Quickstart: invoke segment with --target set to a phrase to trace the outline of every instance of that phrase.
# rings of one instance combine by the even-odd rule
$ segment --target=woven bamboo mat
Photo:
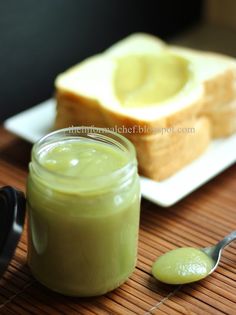
[[[95,314],[107,315],[112,314],[128,315],[133,314],[215,314],[236,314],[236,244],[231,244],[224,252],[219,268],[209,277],[197,283],[180,286],[170,286],[159,283],[150,275],[151,266],[156,257],[169,250],[181,246],[190,246],[203,247],[215,243],[228,233],[236,229],[236,164],[170,209],[163,209],[143,199],[139,240],[139,252],[136,270],[127,282],[118,289],[102,297],[81,299],[64,297],[48,290],[36,282],[31,276],[26,263],[27,242],[26,237],[26,228],[10,266],[0,281],[0,314],[17,314],[21,315],[36,314],[82,314],[86,315]],[[0,185],[13,185],[24,190],[30,151],[30,145],[0,129]]]

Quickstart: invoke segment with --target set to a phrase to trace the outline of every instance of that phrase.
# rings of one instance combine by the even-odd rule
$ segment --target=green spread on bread
[[[116,94],[121,104],[125,107],[140,107],[144,106],[155,105],[164,101],[178,93],[183,88],[190,78],[189,62],[184,58],[167,53],[166,54],[152,55],[127,55],[117,59],[117,67],[114,76],[114,85]]]

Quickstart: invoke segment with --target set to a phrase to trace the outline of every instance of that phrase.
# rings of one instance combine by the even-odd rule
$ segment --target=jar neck
[[[125,138],[118,134],[101,128],[85,127],[74,127],[72,128],[68,128],[56,131],[44,137],[35,144],[32,151],[32,161],[30,164],[30,172],[33,178],[42,184],[48,186],[52,189],[64,192],[87,194],[94,192],[102,192],[126,188],[133,180],[137,173],[137,163],[134,146]],[[53,145],[60,141],[61,142],[73,140],[89,140],[95,143],[105,143],[110,145],[119,150],[123,151],[128,157],[127,163],[120,168],[105,175],[85,177],[81,176],[70,176],[62,174],[59,174],[46,168],[41,162],[39,158],[41,154],[49,145]]]

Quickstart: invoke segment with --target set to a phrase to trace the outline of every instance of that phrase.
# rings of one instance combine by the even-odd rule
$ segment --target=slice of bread
[[[115,45],[103,53],[89,58],[58,76],[55,83],[58,97],[69,100],[77,98],[77,102],[85,105],[90,113],[94,110],[94,106],[98,107],[96,115],[97,119],[96,123],[103,124],[131,127],[134,125],[145,125],[147,131],[153,127],[170,126],[179,121],[192,116],[193,113],[199,112],[202,105],[202,99],[204,92],[203,86],[199,84],[192,70],[192,77],[179,92],[174,95],[163,102],[141,107],[127,107],[122,105],[114,90],[114,78],[117,68],[117,62],[124,56],[131,56],[132,59],[136,56],[154,56],[172,54],[164,43],[152,36],[143,34],[135,34]],[[58,116],[60,115],[60,100],[58,103]],[[79,111],[84,109],[77,109],[77,115],[80,115]],[[57,128],[62,126],[56,122]],[[135,66],[130,70],[136,71]],[[57,121],[62,119],[59,116]]]
[[[103,53],[89,58],[58,76],[55,80],[57,104],[57,115],[54,128],[60,128],[79,125],[87,125],[112,128],[126,135],[136,145],[140,172],[145,175],[156,180],[161,180],[171,175],[182,167],[201,154],[208,145],[211,136],[219,137],[228,135],[235,131],[236,114],[235,103],[236,61],[232,58],[218,54],[201,52],[174,46],[169,46],[159,39],[148,34],[134,34],[114,45]],[[191,127],[194,133],[175,132]],[[162,132],[168,128],[174,128],[171,134]]]

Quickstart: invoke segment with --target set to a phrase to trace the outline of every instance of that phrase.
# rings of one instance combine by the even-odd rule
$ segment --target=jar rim
[[[115,178],[119,178],[123,181],[125,181],[127,176],[130,176],[130,172],[133,173],[132,169],[137,167],[136,152],[133,144],[126,138],[122,135],[111,130],[107,128],[102,128],[89,126],[80,126],[78,127],[70,127],[57,130],[50,133],[46,135],[37,141],[34,145],[32,149],[32,162],[36,164],[36,167],[40,173],[43,172],[47,175],[66,180],[75,181],[79,180],[89,182],[94,184],[104,182],[108,182],[107,177],[111,176]],[[38,158],[40,150],[43,150],[48,143],[55,143],[60,140],[62,141],[66,141],[70,139],[76,139],[76,138],[80,139],[83,138],[90,139],[96,142],[100,142],[112,144],[121,149],[125,150],[128,154],[128,163],[106,175],[96,175],[87,177],[64,174],[59,173],[55,171],[45,168]]]

